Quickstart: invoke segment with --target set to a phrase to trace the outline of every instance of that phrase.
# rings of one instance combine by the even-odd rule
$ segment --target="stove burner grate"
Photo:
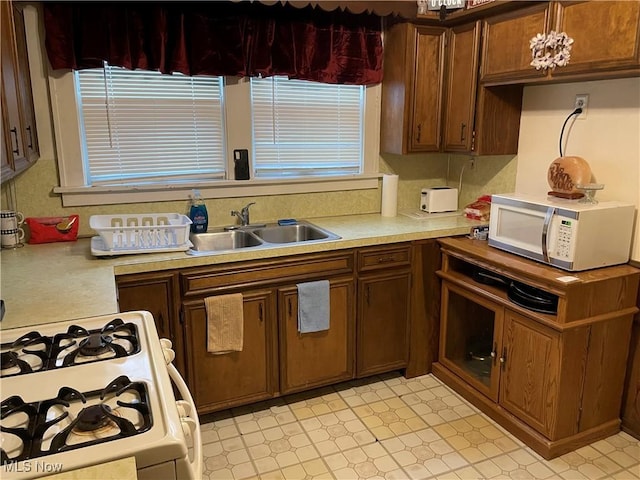
[[[69,387],[61,387],[56,398],[27,404],[18,396],[12,396],[1,402],[1,413],[3,422],[14,414],[25,413],[27,420],[26,424],[19,427],[0,427],[4,442],[4,435],[12,435],[19,438],[22,443],[22,448],[19,454],[11,457],[3,448],[0,452],[0,464],[4,464],[41,457],[52,454],[98,444],[143,433],[149,430],[153,424],[153,420],[149,405],[148,391],[145,382],[132,382],[128,377],[123,375],[110,382],[104,389],[83,393]],[[133,409],[141,420],[135,424],[129,419],[117,413],[104,402],[108,399],[115,402],[119,409]],[[107,428],[108,433],[98,437],[88,436],[79,443],[69,443],[70,436],[90,432],[96,432],[113,425],[113,433]],[[70,421],[69,408],[72,402],[79,402],[84,405],[93,400],[98,402],[82,408],[74,420]],[[60,425],[61,429],[52,437],[48,447],[44,447],[45,435],[50,428]],[[55,417],[48,420],[48,413],[53,407],[57,408]],[[136,399],[131,401],[124,400],[132,396]],[[63,421],[69,422],[62,429]]]
[[[0,378],[32,373],[116,358],[130,356],[140,352],[141,348],[137,326],[131,322],[126,323],[120,318],[114,318],[99,329],[89,330],[79,325],[71,325],[66,332],[56,334],[52,336],[44,336],[36,331],[29,332],[12,342],[0,344]]]
[[[37,331],[32,331],[22,336],[11,343],[0,345],[1,350],[0,357],[0,377],[6,377],[23,374],[30,373],[47,369],[48,361],[51,353],[52,339],[41,335]]]

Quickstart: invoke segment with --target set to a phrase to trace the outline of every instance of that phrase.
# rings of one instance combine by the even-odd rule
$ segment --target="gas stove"
[[[0,476],[4,479],[27,479],[135,456],[139,478],[198,478],[201,467],[200,431],[194,404],[184,382],[171,362],[174,356],[169,340],[158,338],[153,318],[149,312],[127,312],[119,314],[44,325],[35,330],[24,328],[0,331],[1,377],[1,425]],[[177,402],[173,393],[172,380],[183,398]]]

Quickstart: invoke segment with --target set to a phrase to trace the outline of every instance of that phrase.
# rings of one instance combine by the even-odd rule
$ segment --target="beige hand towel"
[[[241,293],[233,294],[221,295],[205,298],[205,305],[207,317],[207,350],[209,353],[220,354],[243,350],[243,297]]]

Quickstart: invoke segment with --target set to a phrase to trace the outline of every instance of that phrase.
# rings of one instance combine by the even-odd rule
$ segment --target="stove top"
[[[188,452],[180,417],[167,367],[164,348],[159,339],[153,318],[149,312],[137,311],[84,319],[0,331],[1,370],[0,433],[0,478],[25,480],[39,477],[33,465],[63,465],[65,471],[134,456],[138,469],[151,468],[159,463],[187,457]]]
[[[39,331],[27,332],[11,342],[0,344],[0,378],[17,375],[21,375],[71,366],[85,363],[101,361],[133,355],[140,351],[140,345],[137,327],[132,323],[126,323],[120,318],[114,318],[99,328],[89,330],[82,326],[74,324],[68,326],[66,331],[43,336]]]

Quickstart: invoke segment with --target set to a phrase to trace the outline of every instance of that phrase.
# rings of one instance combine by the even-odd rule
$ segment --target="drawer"
[[[357,254],[357,264],[359,272],[375,271],[376,270],[389,268],[404,267],[410,266],[411,262],[411,244],[403,244],[401,245],[359,250]]]
[[[338,253],[307,255],[241,263],[239,264],[214,266],[192,270],[182,273],[180,279],[183,296],[188,297],[206,294],[221,293],[225,291],[249,286],[253,287],[290,283],[294,281],[304,281],[311,278],[325,277],[337,275],[352,274],[354,261],[353,251],[347,250]]]

